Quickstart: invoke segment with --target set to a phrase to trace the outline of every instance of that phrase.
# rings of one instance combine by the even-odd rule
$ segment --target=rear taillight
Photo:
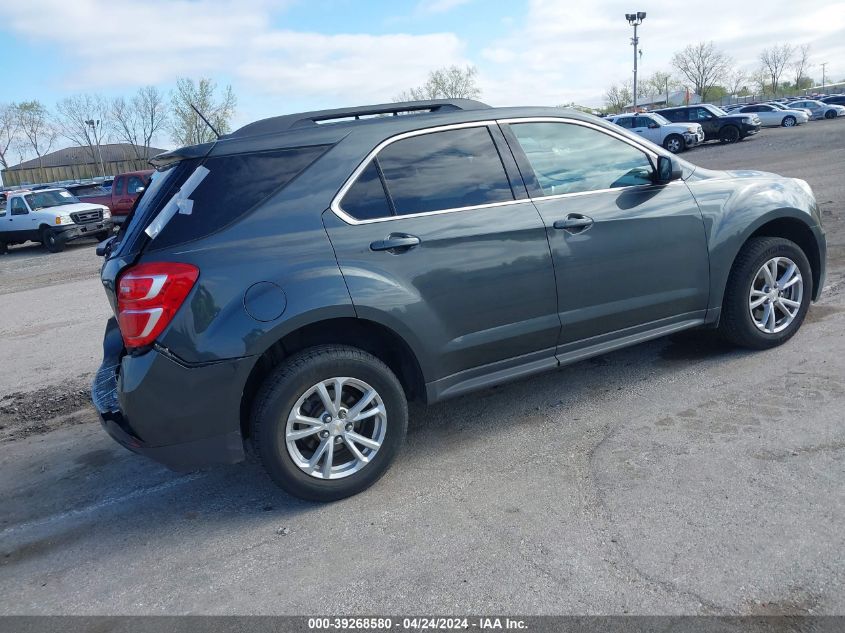
[[[157,262],[141,264],[130,268],[118,278],[117,291],[117,317],[126,348],[137,348],[151,344],[168,325],[190,292],[199,275],[199,268],[183,263]]]

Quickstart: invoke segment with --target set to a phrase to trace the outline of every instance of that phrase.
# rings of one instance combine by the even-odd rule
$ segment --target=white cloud
[[[406,88],[423,83],[432,68],[454,63],[464,63],[461,40],[449,33],[420,35],[395,34],[385,35],[324,35],[315,33],[273,32],[253,40],[250,57],[238,66],[237,74],[265,92],[299,97],[319,97],[332,99],[339,103],[357,101],[388,100]]]
[[[241,92],[287,97],[286,101],[312,101],[335,104],[389,99],[402,90],[423,82],[431,68],[454,63],[466,63],[459,38],[451,33],[367,35],[307,33],[274,28],[272,19],[287,3],[268,0],[146,0],[142,5],[111,0],[28,0],[6,9],[6,24],[18,34],[44,44],[57,45],[66,51],[76,70],[63,76],[66,90],[94,90],[104,88],[134,88],[141,85],[169,83],[179,76],[230,76]],[[431,9],[443,9],[462,0],[436,0]]]

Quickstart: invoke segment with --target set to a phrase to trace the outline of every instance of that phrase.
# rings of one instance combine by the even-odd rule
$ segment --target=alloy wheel
[[[800,310],[802,303],[804,282],[797,264],[787,257],[774,257],[763,264],[754,277],[749,295],[749,309],[753,322],[758,329],[770,335],[783,331],[794,321]]]
[[[680,141],[676,138],[671,138],[667,143],[667,148],[670,152],[675,153],[679,153],[681,149],[681,145]]]
[[[358,472],[372,462],[384,442],[387,426],[387,414],[385,404],[376,390],[364,381],[349,377],[334,377],[322,381],[311,387],[299,398],[289,414],[285,430],[285,441],[289,455],[298,468],[310,476],[320,479],[340,479]]]

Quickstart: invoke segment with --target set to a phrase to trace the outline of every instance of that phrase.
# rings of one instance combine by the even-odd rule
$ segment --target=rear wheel
[[[63,251],[65,246],[64,241],[59,238],[56,233],[48,228],[46,227],[41,230],[41,243],[50,253],[57,253]]]
[[[832,119],[836,118],[837,114],[837,112],[833,110],[830,110],[825,112],[825,116],[824,114],[825,119]]]
[[[663,144],[664,148],[674,154],[677,154],[685,150],[685,142],[683,138],[679,135],[675,134],[671,134],[665,139]]]
[[[796,125],[797,121],[795,117],[790,115],[783,118],[782,122],[782,126],[785,127],[792,127]]]
[[[726,289],[719,329],[723,336],[735,344],[754,349],[766,349],[782,344],[795,334],[803,322],[813,294],[813,282],[811,269],[805,253],[794,243],[785,238],[753,238],[741,250],[732,268]]]
[[[270,477],[288,493],[306,500],[333,501],[357,494],[372,485],[384,474],[403,444],[407,426],[407,403],[399,380],[381,360],[357,348],[335,345],[307,349],[287,359],[269,376],[259,392],[253,409],[251,436],[254,447]]]
[[[740,133],[738,128],[731,125],[723,127],[720,131],[720,142],[728,144],[737,142],[740,138]]]

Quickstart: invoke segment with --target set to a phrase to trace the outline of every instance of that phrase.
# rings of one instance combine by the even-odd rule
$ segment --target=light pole
[[[822,68],[822,74],[823,72],[822,81],[822,92],[826,91],[825,90],[826,78],[826,67],[829,63],[827,62],[820,64]]]
[[[100,143],[100,139],[97,132],[97,127],[101,127],[101,121],[99,120],[90,119],[85,121],[86,124],[92,128],[94,137],[97,147],[102,176],[105,180],[105,171],[102,156]]]
[[[630,25],[634,27],[634,35],[631,41],[634,49],[633,90],[633,109],[635,113],[637,109],[637,95],[638,97],[637,86],[638,58],[639,49],[638,45],[639,41],[637,34],[637,27],[641,25],[646,16],[646,12],[638,12],[634,13],[625,14],[626,19]]]

